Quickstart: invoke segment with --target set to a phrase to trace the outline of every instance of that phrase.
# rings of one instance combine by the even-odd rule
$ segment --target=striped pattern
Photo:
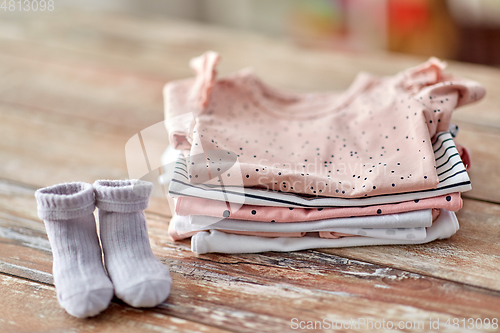
[[[439,181],[437,188],[414,192],[381,195],[368,197],[356,198],[310,197],[305,197],[295,194],[252,188],[234,187],[228,187],[189,183],[186,160],[180,154],[174,166],[173,174],[168,193],[173,197],[188,196],[223,201],[239,204],[269,206],[310,208],[329,207],[368,206],[370,205],[392,203],[427,198],[457,192],[464,192],[471,189],[470,179],[462,162],[450,132],[442,132],[436,136],[433,145]]]

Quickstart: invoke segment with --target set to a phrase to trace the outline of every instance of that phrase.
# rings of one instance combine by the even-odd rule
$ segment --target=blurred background
[[[170,17],[229,27],[233,29],[251,31],[288,39],[304,47],[341,50],[355,52],[389,51],[424,56],[436,56],[441,58],[496,66],[500,66],[500,0],[272,0],[111,0],[107,1],[85,0],[67,0],[57,6],[80,8],[85,10],[123,12],[136,15],[153,15]]]

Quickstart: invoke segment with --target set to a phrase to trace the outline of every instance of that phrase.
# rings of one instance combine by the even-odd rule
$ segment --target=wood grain
[[[174,282],[171,297],[154,311],[185,319],[225,327],[231,330],[250,332],[257,331],[286,331],[290,326],[290,320],[297,317],[301,320],[344,319],[348,316],[365,317],[374,320],[381,318],[388,320],[415,320],[424,321],[431,318],[443,320],[459,316],[482,317],[493,317],[500,309],[497,293],[388,268],[311,251],[283,254],[242,255],[238,256],[208,255],[199,258],[184,249],[172,246],[178,255],[161,259],[168,263]],[[340,301],[344,306],[340,309],[336,306]]]
[[[148,315],[144,315],[145,310],[125,307],[118,302],[113,302],[107,310],[97,317],[82,320],[69,316],[59,305],[57,301],[54,287],[43,284],[0,274],[0,307],[2,311],[0,322],[0,329],[4,332],[57,332],[61,331],[84,332],[122,332],[126,331],[149,332],[227,332],[223,330],[156,312],[152,312]]]
[[[166,234],[170,213],[164,198],[152,198],[147,214],[150,239],[154,253],[171,270],[174,281],[170,297],[158,307],[150,310],[131,308],[115,299],[107,311],[92,320],[77,320],[66,314],[57,304],[51,271],[52,257],[44,226],[37,216],[33,194],[36,188],[62,182],[77,180],[92,182],[97,179],[127,177],[125,145],[132,136],[163,119],[161,88],[169,80],[192,76],[187,60],[210,48],[224,55],[219,71],[221,76],[250,65],[267,82],[278,87],[301,91],[346,89],[360,70],[388,76],[426,59],[384,53],[350,54],[303,49],[283,40],[186,22],[104,13],[69,12],[61,10],[47,15],[2,15],[0,22],[0,265],[0,331],[134,331],[217,332],[221,331],[256,332],[292,331],[290,319],[309,320],[363,318],[374,320],[423,320],[427,326],[429,318],[444,320],[455,317],[492,318],[500,313],[500,263],[498,237],[500,230],[499,158],[500,114],[500,69],[450,62],[449,71],[481,82],[489,90],[484,102],[458,110],[452,118],[462,129],[457,141],[471,149],[473,190],[465,194],[464,208],[458,214],[462,228],[450,239],[423,245],[370,247],[246,255],[195,255],[190,250],[188,241],[173,243]]]
[[[500,250],[498,241],[500,210],[498,205],[472,200],[464,200],[464,207],[457,214],[460,224],[460,230],[448,240],[436,241],[430,244],[399,247],[376,247],[336,249],[321,250],[325,252],[353,258],[362,258],[367,261],[377,263],[392,263],[390,267],[396,267],[402,269],[473,285],[480,286],[500,291],[500,282],[498,278],[500,274],[500,258],[497,254]]]
[[[458,213],[461,229],[449,239],[428,244],[408,246],[383,246],[321,250],[321,252],[336,254],[356,260],[366,261],[421,274],[426,274],[445,279],[500,291],[500,283],[498,279],[500,272],[500,258],[496,255],[500,250],[497,236],[500,232],[500,223],[491,221],[500,221],[500,207],[495,204],[466,199],[462,210]],[[47,253],[50,249],[45,237],[44,227],[36,215],[36,204],[33,198],[33,190],[20,185],[0,181],[3,190],[0,194],[0,207],[5,217],[0,220],[0,226],[7,229],[12,233],[8,238],[12,242],[26,238],[27,244],[35,244],[25,251],[16,248],[11,251],[20,259],[11,263],[20,266],[26,265],[35,254],[27,254],[25,259],[22,254],[35,248],[42,249]],[[169,216],[161,212],[162,206],[168,214],[166,203],[159,200],[158,204],[147,211],[152,245],[157,254],[167,257],[171,256],[171,252],[163,252],[159,250],[166,246],[177,248],[179,244],[171,242],[167,232]],[[50,258],[40,254],[39,259],[45,258],[42,268]],[[38,266],[30,267],[50,273],[47,268],[43,269]],[[477,259],[471,262],[471,256]]]
[[[63,116],[68,115],[85,128],[95,129],[101,132],[111,131],[131,137],[139,130],[163,120],[162,105],[162,87],[165,81],[160,81],[137,77],[125,72],[120,73],[104,71],[98,68],[73,67],[27,58],[21,58],[0,54],[0,71],[4,72],[2,84],[0,91],[0,100],[4,105],[20,106],[37,112],[41,117],[55,115]]]
[[[293,317],[302,320],[343,319],[349,316],[367,316],[366,309],[370,309],[367,319],[384,318],[388,320],[427,320],[433,318],[444,320],[455,317],[491,317],[500,311],[500,291],[490,290],[499,286],[497,282],[485,281],[485,277],[477,276],[468,270],[452,271],[453,265],[457,266],[456,259],[444,256],[439,244],[411,247],[376,247],[366,248],[379,255],[386,253],[392,254],[377,264],[328,253],[333,251],[304,251],[292,253],[267,253],[255,255],[196,255],[190,252],[188,242],[176,243],[169,241],[167,235],[168,219],[154,212],[147,214],[151,243],[155,254],[169,267],[174,280],[171,297],[154,311],[189,320],[237,331],[268,331],[270,327],[281,331],[289,329]],[[0,223],[2,251],[0,255],[0,271],[35,281],[50,283],[50,248],[43,232],[43,225],[34,215],[32,210],[23,211],[23,207],[30,206],[32,192],[28,188],[24,189],[4,183],[3,187],[10,196],[0,196],[5,216]],[[483,234],[482,229],[470,228],[465,230],[470,240],[472,234],[486,243],[483,250],[497,251]],[[481,266],[489,262],[481,257],[475,270],[483,272],[491,271],[492,276],[498,273],[498,268]],[[410,260],[408,255],[404,256],[404,270],[398,269],[404,251],[424,257],[419,260]],[[456,235],[448,241],[440,241],[456,248],[465,248]],[[432,268],[424,254],[429,250],[433,261],[440,259]],[[420,266],[427,263],[427,269],[421,273],[414,273]],[[483,233],[493,234],[500,226],[496,225]],[[453,281],[461,279],[469,279],[469,286]],[[357,256],[377,261],[365,253]],[[340,309],[334,306],[341,302],[344,306]],[[435,278],[444,273],[446,279]]]

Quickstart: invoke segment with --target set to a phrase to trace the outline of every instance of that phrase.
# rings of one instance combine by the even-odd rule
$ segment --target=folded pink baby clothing
[[[165,173],[160,179],[164,185],[171,179],[169,187],[169,195],[176,198],[185,196],[203,198],[226,202],[240,206],[244,204],[261,206],[309,208],[344,207],[369,206],[415,200],[451,194],[457,192],[464,192],[471,189],[470,180],[465,167],[463,164],[450,132],[441,132],[432,139],[438,177],[440,181],[436,188],[427,190],[357,198],[321,197],[314,197],[279,191],[267,191],[263,189],[232,186],[224,186],[224,181],[218,186],[210,186],[206,184],[194,184],[189,182],[187,165],[194,162],[185,158],[183,154],[170,147],[177,154],[163,154],[162,163],[166,166]],[[237,173],[237,168],[233,168],[226,172],[232,175]]]
[[[461,192],[471,188],[466,168],[470,167],[470,156],[467,150],[453,141],[458,132],[458,127],[449,123],[455,108],[480,100],[485,94],[484,88],[476,82],[444,73],[445,63],[433,58],[419,66],[405,70],[393,76],[379,77],[361,72],[346,91],[319,93],[290,93],[268,86],[249,70],[242,70],[223,78],[217,78],[216,67],[220,58],[217,53],[210,51],[190,61],[196,77],[168,83],[164,89],[166,125],[171,147],[183,151],[162,162],[170,166],[160,178],[166,183],[170,181],[169,194],[176,199],[174,216],[169,224],[169,236],[176,241],[191,237],[192,252],[251,253],[265,251],[284,251],[323,247],[404,244],[416,244],[449,237],[458,230],[458,221],[453,213],[462,207]]]
[[[239,209],[234,210],[235,205],[231,205],[225,202],[213,200],[190,197],[180,197],[176,199],[175,211],[177,215],[185,216],[190,215],[200,215],[241,220],[253,221],[276,222],[292,222],[311,221],[335,218],[358,216],[380,215],[401,213],[411,211],[433,208],[443,208],[455,212],[462,208],[462,201],[459,191],[452,194],[417,200],[407,201],[399,203],[359,207],[314,208],[295,208],[247,205],[240,206]]]
[[[255,187],[306,195],[354,198],[433,189],[439,184],[431,138],[438,132],[448,130],[452,113],[455,108],[481,99],[486,92],[478,83],[443,73],[445,64],[433,58],[421,65],[388,77],[377,77],[361,72],[348,89],[341,93],[312,93],[304,94],[283,92],[266,85],[250,71],[244,70],[217,80],[215,68],[219,60],[218,53],[208,52],[190,62],[195,72],[196,78],[171,82],[164,88],[166,125],[174,148],[188,150],[194,160],[188,166],[189,182],[217,185]],[[234,166],[239,172],[228,172]]]

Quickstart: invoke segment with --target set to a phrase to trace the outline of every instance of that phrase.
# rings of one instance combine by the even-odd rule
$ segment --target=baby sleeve
[[[195,78],[175,81],[166,84],[163,90],[164,99],[165,125],[169,136],[170,144],[173,148],[181,150],[189,150],[193,139],[193,132],[194,124],[198,115],[203,112],[208,103],[211,89],[215,82],[216,76],[216,72],[215,68],[220,58],[216,52],[209,51],[198,57],[191,59],[190,66],[196,74]]]
[[[424,113],[428,129],[431,137],[437,133],[443,131],[447,131],[449,127],[452,113],[456,108],[479,100],[483,98],[485,94],[485,89],[479,83],[444,73],[446,63],[442,62],[435,58],[431,58],[426,63],[403,72],[402,75],[401,87],[413,96],[415,100],[424,106]]]
[[[197,103],[199,108],[202,109],[208,104],[210,92],[214,84],[216,76],[216,66],[220,60],[220,56],[218,53],[211,51],[207,51],[202,55],[190,60],[190,66],[194,71],[196,75],[195,81],[191,91],[191,98],[193,102]]]

